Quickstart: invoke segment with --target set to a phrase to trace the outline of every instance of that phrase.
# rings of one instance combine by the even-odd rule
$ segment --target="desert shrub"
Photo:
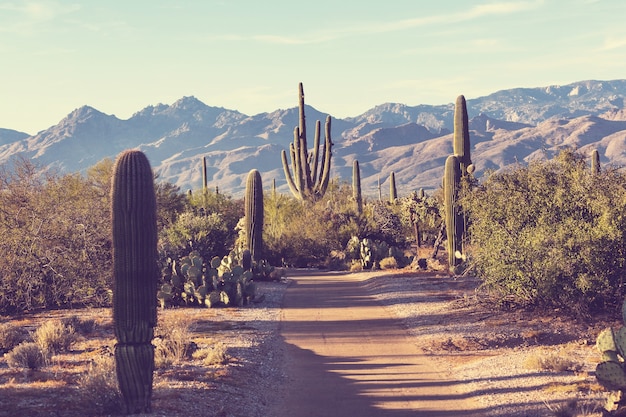
[[[22,342],[11,351],[4,355],[8,366],[15,369],[25,369],[36,370],[46,365],[46,359],[44,354],[40,348],[39,345],[33,342]]]
[[[10,323],[0,323],[0,354],[8,352],[26,339],[26,336],[19,326],[17,326]]]
[[[46,355],[68,351],[71,345],[76,341],[77,336],[73,326],[64,324],[61,320],[49,320],[37,327],[32,336],[33,340]]]
[[[162,230],[160,240],[162,246],[169,257],[173,259],[178,259],[195,250],[205,259],[210,259],[215,256],[221,257],[227,255],[234,243],[236,235],[234,230],[229,230],[221,214],[217,213],[203,214],[197,214],[189,211],[181,214],[173,224]]]
[[[396,269],[398,268],[398,264],[397,260],[393,257],[387,257],[380,260],[379,265],[380,269],[386,270],[387,269]]]
[[[79,391],[86,407],[100,415],[116,414],[120,412],[122,401],[115,370],[115,361],[113,356],[96,356],[89,365],[88,370],[80,376],[77,382]]]
[[[227,354],[227,350],[226,345],[220,342],[213,344],[212,346],[200,349],[193,353],[193,358],[201,360],[205,366],[212,366],[226,364],[230,358]]]
[[[191,356],[195,345],[191,340],[191,319],[181,314],[160,315],[155,332],[155,364],[157,368],[162,368],[176,364]]]
[[[553,160],[532,162],[527,166],[515,166],[498,173],[493,173],[477,188],[463,197],[463,206],[470,216],[471,261],[485,288],[500,300],[511,300],[520,304],[558,307],[572,313],[586,315],[592,312],[617,306],[624,296],[622,282],[626,272],[626,175],[616,170],[607,170],[597,175],[592,175],[583,157],[571,151],[563,151]]]
[[[67,327],[72,329],[79,334],[86,336],[90,334],[95,330],[96,326],[96,322],[94,319],[86,318],[82,318],[73,314],[71,317],[62,320],[62,323]]]

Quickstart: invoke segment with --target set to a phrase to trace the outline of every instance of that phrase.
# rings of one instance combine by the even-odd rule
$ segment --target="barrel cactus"
[[[111,198],[113,265],[114,284],[113,289],[113,312],[114,330],[117,341],[115,348],[116,372],[127,414],[150,412],[154,363],[154,348],[151,343],[157,318],[157,281],[160,273],[157,261],[157,238],[156,201],[152,170],[148,160],[142,152],[135,150],[130,150],[121,153],[117,158],[113,170]]]

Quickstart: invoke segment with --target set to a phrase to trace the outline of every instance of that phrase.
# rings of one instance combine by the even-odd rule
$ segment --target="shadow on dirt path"
[[[285,370],[288,380],[283,399],[270,413],[270,417],[289,416],[297,417],[320,416],[401,417],[418,415],[424,417],[482,416],[485,411],[465,395],[457,393],[457,388],[461,382],[449,379],[435,369],[433,362],[411,342],[400,320],[393,317],[368,293],[363,284],[364,274],[317,274],[292,277],[293,282],[285,294],[281,316],[281,335],[286,343]]]

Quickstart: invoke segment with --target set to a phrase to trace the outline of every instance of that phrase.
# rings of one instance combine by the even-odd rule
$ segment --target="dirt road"
[[[401,322],[389,314],[367,291],[362,284],[368,274],[325,273],[290,277],[295,280],[285,294],[281,320],[281,334],[286,344],[286,369],[288,381],[283,400],[268,414],[273,417],[351,416],[368,417],[395,417],[412,416],[429,417],[478,416],[482,415],[477,404],[457,392],[458,382],[437,371],[431,360],[411,342]]]

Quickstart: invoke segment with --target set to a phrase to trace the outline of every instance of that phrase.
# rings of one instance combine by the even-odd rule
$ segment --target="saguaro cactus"
[[[600,158],[599,153],[595,148],[592,152],[591,157],[591,172],[594,174],[599,174],[600,172]]]
[[[461,171],[459,157],[452,155],[446,159],[443,186],[444,184],[444,207],[448,247],[448,260],[451,273],[456,273],[456,268],[459,264],[460,260],[457,256],[457,252],[462,253],[463,221],[458,204],[458,190],[460,185]]]
[[[264,217],[263,195],[261,175],[258,170],[254,169],[248,173],[244,202],[245,200],[245,221],[246,247],[250,252],[253,261],[259,261],[262,256],[263,245],[262,236]]]
[[[320,130],[321,124],[319,119],[316,123],[313,151],[310,155],[307,146],[305,111],[303,85],[299,82],[299,126],[294,129],[294,140],[290,147],[293,175],[289,167],[285,149],[281,153],[281,157],[286,179],[291,192],[300,200],[317,200],[325,194],[329,181],[332,151],[331,131],[331,116],[327,117],[325,125],[325,140],[321,161],[319,157],[320,137]]]
[[[464,176],[468,173],[468,167],[472,164],[470,154],[470,141],[468,115],[467,110],[465,97],[461,95],[456,98],[454,117],[454,133],[453,150],[459,161],[461,169],[461,175]]]
[[[395,177],[395,172],[391,171],[389,179],[390,185],[390,202],[391,204],[395,203],[395,202],[397,198],[397,193]]]
[[[360,173],[360,169],[358,160],[354,160],[353,165],[352,186],[353,196],[356,205],[357,213],[362,214],[362,203],[363,205],[362,196],[361,184]]]
[[[113,290],[113,310],[114,330],[117,341],[115,349],[116,370],[120,388],[128,414],[150,412],[154,363],[153,330],[156,324],[157,292],[157,281],[159,273],[157,262],[157,237],[156,204],[153,175],[148,159],[141,151],[129,150],[120,154],[116,160],[113,170],[111,211],[114,285]]]
[[[206,194],[208,190],[208,186],[207,171],[206,157],[202,157],[202,188],[204,193]]]

